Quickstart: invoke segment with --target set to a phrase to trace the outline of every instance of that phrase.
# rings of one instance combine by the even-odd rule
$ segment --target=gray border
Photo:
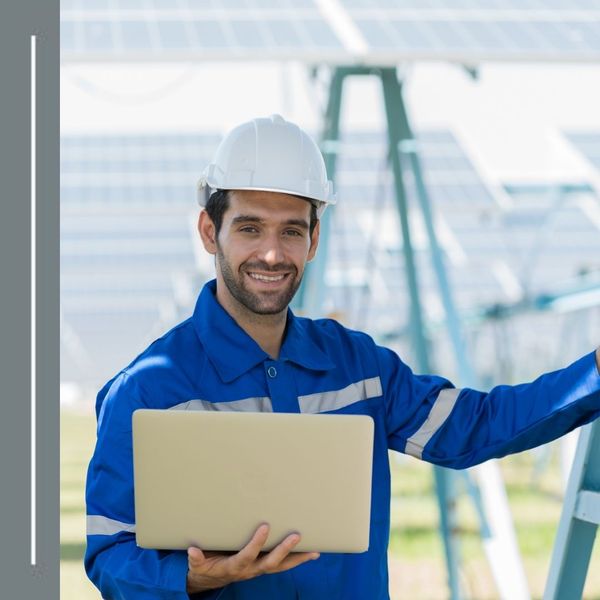
[[[0,204],[0,338],[2,346],[0,353],[1,408],[0,419],[0,474],[2,478],[0,526],[4,548],[0,562],[1,597],[6,598],[42,598],[51,600],[59,597],[59,235],[59,0],[17,0],[3,3],[0,24],[0,71],[2,78],[0,113],[0,142],[2,146],[0,169],[2,197]],[[32,565],[31,530],[31,414],[30,393],[31,289],[30,135],[30,55],[31,35],[36,35],[37,58],[36,169],[37,190],[36,281],[36,389],[36,489],[35,565]]]

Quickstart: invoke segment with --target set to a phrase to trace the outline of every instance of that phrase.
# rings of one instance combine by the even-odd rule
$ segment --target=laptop
[[[140,409],[133,413],[133,432],[136,538],[139,547],[161,549],[184,549],[192,545],[208,551],[237,551],[247,544],[260,523],[270,523],[270,533],[264,550],[270,550],[292,532],[301,533],[301,540],[293,551],[359,553],[368,550],[374,424],[371,416],[341,415],[162,410]]]

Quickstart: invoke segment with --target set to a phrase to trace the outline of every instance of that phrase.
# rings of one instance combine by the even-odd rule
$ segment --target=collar
[[[297,318],[288,307],[286,331],[280,353],[280,360],[288,360],[310,370],[321,371],[333,369],[335,365],[330,358],[310,335],[311,331],[315,331],[314,323],[311,320],[303,318]]]
[[[223,381],[227,383],[232,381],[259,364],[271,358],[235,321],[216,300],[216,280],[213,279],[205,284],[198,298],[192,319],[197,333],[208,357]],[[313,322],[306,319],[297,319],[288,308],[286,329],[279,359],[293,362],[307,369],[320,371],[332,369],[335,365],[310,336],[307,325]]]

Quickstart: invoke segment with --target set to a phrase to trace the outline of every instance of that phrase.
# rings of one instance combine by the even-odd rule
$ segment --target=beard
[[[273,315],[278,314],[286,310],[299,287],[303,276],[298,274],[298,269],[292,264],[281,264],[274,266],[269,266],[262,262],[243,263],[235,274],[230,264],[221,249],[217,244],[217,257],[223,281],[232,297],[249,311],[259,315]],[[258,293],[251,291],[246,285],[246,273],[254,270],[273,273],[287,272],[287,284],[283,289],[270,291],[266,290]]]

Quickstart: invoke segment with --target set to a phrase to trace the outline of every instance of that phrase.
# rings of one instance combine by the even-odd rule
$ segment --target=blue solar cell
[[[316,19],[303,19],[301,22],[311,40],[320,48],[341,48],[341,43],[330,27],[323,21]]]
[[[165,48],[176,49],[181,49],[189,47],[190,45],[187,28],[183,22],[173,21],[161,21],[163,20],[157,22],[158,33],[161,46]]]
[[[470,37],[468,31],[461,29],[460,24],[449,21],[428,21],[422,23],[424,29],[428,31],[430,36],[436,40],[436,45],[440,48],[446,48],[450,50],[464,50],[477,46],[477,41]]]
[[[436,5],[437,8],[448,10],[463,10],[476,9],[480,10],[485,9],[494,8],[498,1],[499,0],[439,0]]]
[[[505,39],[500,29],[493,22],[469,21],[461,21],[461,26],[470,37],[474,40],[474,44],[476,48],[497,51],[506,49],[509,46],[510,40]]]
[[[559,23],[544,21],[531,21],[528,26],[539,36],[544,38],[547,48],[556,51],[569,51],[581,49],[581,42],[574,39],[569,35],[568,27],[563,23]]]
[[[412,2],[406,4],[410,4],[410,8],[417,9],[435,9],[462,8],[466,0],[456,0],[453,6],[448,6],[447,0],[427,0],[417,1],[413,0]]]
[[[101,9],[108,10],[111,6],[111,0],[80,0],[79,8],[86,10],[103,10]]]
[[[172,10],[176,10],[180,8],[180,2],[177,0],[151,0],[153,8],[161,10],[163,9]]]
[[[153,7],[151,0],[113,0],[114,4],[113,5],[114,9],[131,10],[137,10],[142,12]]]
[[[575,30],[582,41],[583,48],[597,51],[600,50],[600,22],[596,21],[594,22],[585,22],[569,24],[569,31]]]
[[[122,46],[127,49],[147,49],[153,46],[148,24],[140,21],[121,21],[120,23]]]
[[[363,8],[374,8],[378,5],[375,1],[363,0],[342,0],[342,4],[348,9]]]
[[[587,160],[600,170],[600,133],[578,133],[576,134],[566,134],[567,139],[584,155]]]
[[[229,22],[238,45],[245,47],[261,48],[269,45],[266,41],[264,33],[261,29],[259,21],[247,20],[231,20]]]
[[[506,21],[497,21],[495,24],[507,39],[509,46],[505,49],[517,52],[525,50],[539,50],[544,49],[547,45],[544,39],[538,38],[534,31],[526,22]]]
[[[246,0],[213,0],[213,5],[219,8],[227,10],[248,8],[250,3]],[[204,8],[204,2],[191,2],[191,4],[197,4],[196,8]]]
[[[291,0],[248,0],[249,5],[256,10],[272,9],[293,8]]]
[[[554,9],[575,10],[600,10],[600,0],[543,0],[544,7]]]
[[[82,22],[82,35],[84,47],[88,50],[112,51],[115,47],[114,34],[114,23],[107,21],[94,21],[90,22]]]
[[[208,20],[190,20],[189,22],[197,37],[199,47],[214,48],[222,48],[227,47],[230,45],[226,37],[220,22]]]
[[[418,140],[422,147],[427,149],[431,146],[432,150],[437,145],[445,144],[449,146],[447,151],[457,155],[464,155],[464,153],[458,145],[454,136],[450,132],[442,130],[428,130],[418,133]]]
[[[385,48],[393,47],[396,45],[395,41],[391,38],[387,30],[379,19],[362,19],[357,21],[357,24],[364,36],[368,44],[374,49],[387,47]]]
[[[423,151],[421,161],[425,171],[434,171],[438,172],[443,171],[449,171],[455,174],[461,171],[472,171],[472,167],[469,161],[464,157],[460,156],[438,155],[434,155]]]
[[[66,51],[70,51],[75,49],[77,44],[76,39],[77,28],[77,24],[72,21],[62,21],[60,28],[60,45],[61,49]]]
[[[428,35],[421,22],[404,20],[403,21],[391,20],[389,22],[395,30],[398,37],[394,40],[394,44],[401,48],[408,48],[416,50],[430,50],[436,48],[436,42]]]
[[[291,9],[301,9],[316,8],[316,4],[314,0],[283,0],[282,4],[289,3]]]
[[[275,20],[270,19],[264,22],[276,44],[284,47],[299,48],[305,45],[293,23],[288,20]]]

